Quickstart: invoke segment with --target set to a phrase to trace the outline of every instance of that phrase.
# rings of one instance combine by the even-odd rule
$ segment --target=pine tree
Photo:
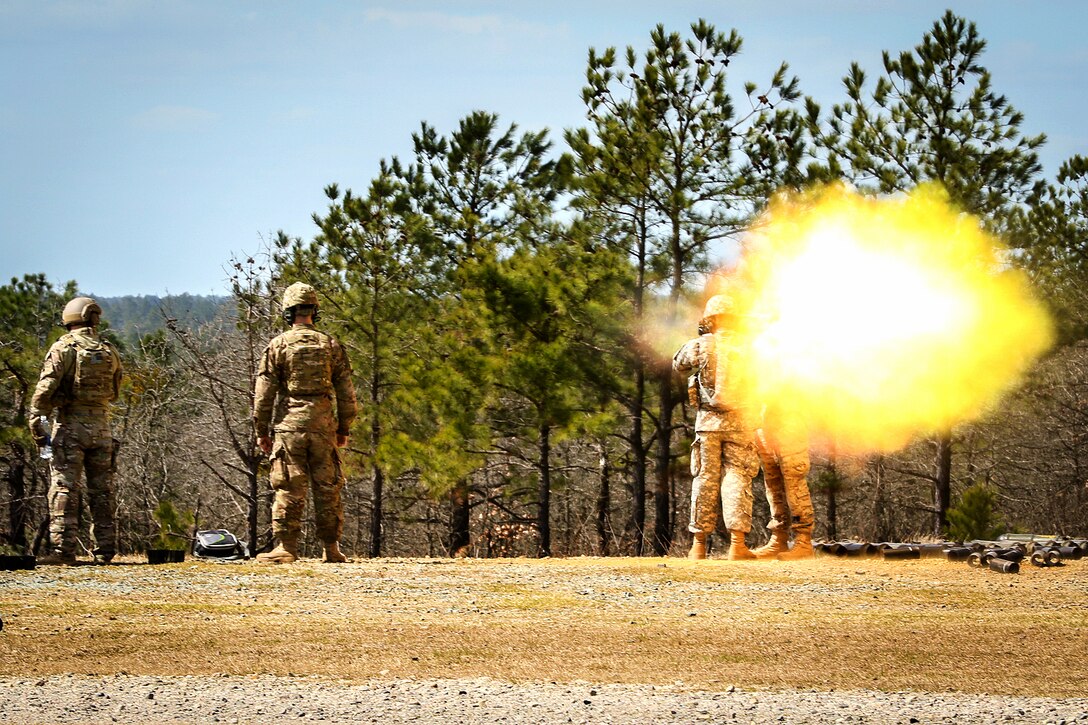
[[[833,108],[826,130],[815,129],[821,146],[828,152],[828,171],[832,176],[841,174],[863,190],[885,193],[909,190],[924,182],[939,181],[959,208],[979,217],[989,229],[999,232],[1008,228],[1018,205],[1028,203],[1037,192],[1040,172],[1037,150],[1045,141],[1044,135],[1028,137],[1019,131],[1024,117],[993,89],[990,73],[980,62],[987,43],[979,35],[975,25],[948,10],[923,37],[921,44],[895,56],[886,51],[883,55],[883,71],[869,95],[865,72],[854,62],[844,80],[848,101]],[[950,429],[937,434],[933,441],[936,451],[933,480],[933,531],[938,537],[946,527],[955,439]]]
[[[488,270],[550,220],[551,207],[561,192],[565,161],[549,157],[551,145],[545,131],[518,134],[516,124],[501,130],[497,115],[476,111],[464,118],[447,138],[425,122],[413,137],[413,161],[409,166],[392,165],[410,189],[417,212],[434,236],[445,273],[435,279],[434,351],[428,375],[441,383],[445,393],[432,398],[433,416],[443,422],[439,432],[449,447],[471,452],[489,449],[483,414],[502,365],[488,322],[486,299]],[[446,494],[450,502],[450,534],[448,546],[450,553],[464,552],[470,544],[471,470],[460,464],[431,480],[435,491]]]
[[[958,502],[948,510],[948,536],[957,541],[967,541],[975,539],[993,540],[1004,531],[1004,527],[996,524],[994,508],[997,498],[995,492],[984,483],[976,483],[963,491]]]
[[[1068,343],[1088,338],[1088,222],[1088,158],[1077,155],[1061,164],[1056,181],[1039,190],[1029,205],[1019,208],[1010,228],[1020,254],[1016,259],[1032,276],[1054,310],[1062,339]]]

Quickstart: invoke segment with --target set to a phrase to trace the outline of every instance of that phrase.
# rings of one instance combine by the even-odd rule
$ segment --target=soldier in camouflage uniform
[[[31,433],[40,448],[50,442],[50,434],[41,418],[56,413],[51,442],[53,450],[49,491],[50,551],[39,563],[75,564],[79,518],[83,489],[80,479],[84,471],[93,524],[91,533],[95,543],[93,554],[96,562],[109,563],[116,553],[115,500],[112,479],[116,443],[112,437],[108,406],[119,397],[122,368],[118,354],[108,342],[99,338],[96,329],[102,313],[100,306],[91,298],[77,297],[64,306],[62,320],[68,332],[52,345],[47,355],[29,407]]]
[[[731,300],[719,294],[708,300],[700,326],[700,336],[687,342],[674,356],[673,368],[682,374],[689,374],[689,394],[697,410],[694,440],[691,451],[691,467],[693,478],[690,529],[694,536],[689,558],[705,559],[707,535],[715,529],[720,499],[722,520],[730,535],[730,546],[727,558],[737,560],[754,558],[744,542],[745,535],[751,528],[752,498],[752,479],[758,473],[759,461],[753,442],[755,425],[749,411],[736,402],[739,398],[735,393],[741,382],[735,379],[736,366],[732,363],[737,354],[730,333],[734,323]]]
[[[318,536],[323,543],[325,562],[347,561],[338,547],[344,519],[340,495],[344,482],[337,448],[346,445],[351,425],[356,415],[356,402],[349,361],[338,341],[314,327],[318,312],[317,292],[308,284],[296,283],[286,289],[283,299],[284,320],[293,326],[270,342],[260,361],[255,391],[254,416],[259,445],[271,458],[271,485],[275,493],[272,511],[273,532],[280,544],[274,549],[257,557],[260,562],[290,563],[298,559],[298,542],[308,487],[312,488]]]
[[[783,560],[811,558],[813,554],[811,538],[814,521],[814,513],[807,480],[810,464],[807,429],[804,422],[798,415],[785,411],[779,406],[765,408],[763,426],[756,433],[756,447],[763,467],[765,487],[771,516],[767,526],[771,533],[771,541],[753,551],[757,558],[777,558]],[[790,530],[795,536],[792,548],[787,545]]]

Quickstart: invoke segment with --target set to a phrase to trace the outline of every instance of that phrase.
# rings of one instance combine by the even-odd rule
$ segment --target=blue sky
[[[730,67],[738,96],[744,80],[762,81],[784,60],[801,79],[801,90],[827,106],[842,100],[841,79],[853,59],[873,74],[880,69],[880,52],[911,49],[947,7],[975,22],[989,45],[982,62],[992,71],[995,89],[1026,115],[1024,131],[1050,137],[1042,157],[1050,177],[1071,154],[1088,154],[1088,42],[1088,2],[1065,1],[787,0],[513,2],[342,2],[95,0],[0,0],[0,280],[42,271],[57,284],[76,278],[84,292],[102,295],[183,293],[223,294],[230,255],[251,253],[278,230],[309,239],[316,231],[310,215],[327,207],[322,189],[331,182],[363,190],[383,157],[408,155],[411,134],[424,119],[445,134],[472,109],[492,111],[525,129],[549,128],[561,148],[561,130],[583,124],[580,96],[588,48],[632,45],[641,52],[655,24],[686,33],[692,21],[704,17],[723,31],[735,27],[744,38],[744,55]]]

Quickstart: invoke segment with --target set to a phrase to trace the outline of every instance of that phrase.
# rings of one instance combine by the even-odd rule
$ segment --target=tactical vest
[[[72,336],[70,342],[77,352],[71,387],[71,401],[78,404],[95,405],[107,405],[113,398],[116,363],[112,349],[105,342]]]
[[[289,337],[284,354],[286,366],[284,383],[289,395],[302,396],[332,395],[332,370],[333,358],[332,338],[314,330],[305,329],[288,332]]]

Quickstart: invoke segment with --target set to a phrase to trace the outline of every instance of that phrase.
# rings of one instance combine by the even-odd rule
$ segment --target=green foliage
[[[589,211],[619,214],[622,244],[649,242],[637,255],[641,271],[666,275],[673,306],[694,272],[705,269],[707,252],[714,241],[737,234],[774,191],[784,185],[797,186],[804,182],[801,164],[808,150],[806,123],[792,105],[800,97],[797,78],[790,76],[784,62],[764,85],[746,84],[743,105],[728,91],[729,65],[743,45],[735,29],[727,35],[702,19],[692,25],[688,40],[660,25],[651,31],[650,42],[641,59],[629,46],[621,63],[614,47],[599,53],[591,48],[583,97],[592,129],[567,133],[582,175],[580,186],[586,196],[579,204]]]
[[[153,517],[159,526],[159,533],[149,544],[149,548],[171,550],[187,550],[189,540],[190,530],[194,523],[194,514],[187,510],[178,510],[169,499],[161,499],[153,513]]]
[[[949,508],[947,516],[949,522],[948,536],[957,541],[966,541],[974,539],[992,540],[1005,531],[1005,527],[996,523],[994,507],[997,499],[996,493],[984,483],[976,483],[963,491],[957,503]]]
[[[1077,155],[1064,162],[1059,170],[1056,184],[1048,184],[1035,195],[1031,204],[1020,208],[1010,224],[1010,232],[1020,252],[1016,259],[1033,277],[1052,308],[1062,337],[1069,342],[1088,338],[1088,157]]]
[[[829,150],[829,166],[858,185],[885,193],[906,190],[927,181],[940,181],[958,207],[982,217],[985,222],[1000,230],[1015,204],[1027,201],[1038,183],[1041,168],[1036,151],[1045,141],[1045,135],[1029,137],[1019,132],[1024,116],[993,90],[990,72],[979,62],[986,46],[974,24],[948,10],[912,51],[883,55],[884,74],[878,77],[870,95],[866,87],[867,75],[856,62],[843,80],[850,100],[833,108],[828,130],[818,140]]]
[[[48,347],[64,332],[59,324],[60,313],[67,299],[75,294],[75,282],[69,282],[63,291],[57,291],[43,274],[24,275],[22,280],[13,278],[9,284],[0,287],[0,443],[16,442],[25,447],[33,447],[26,426],[26,411]]]

